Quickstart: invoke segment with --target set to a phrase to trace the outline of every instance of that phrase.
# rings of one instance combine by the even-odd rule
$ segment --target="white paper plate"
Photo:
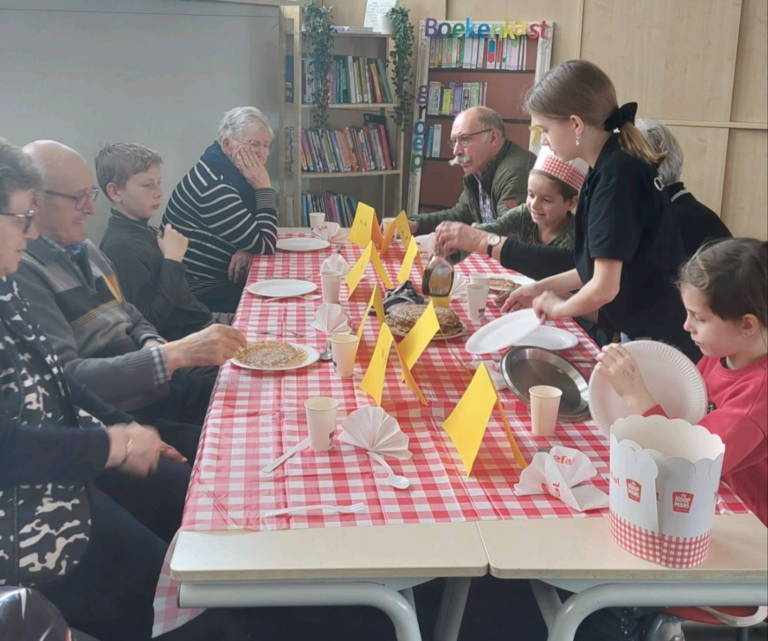
[[[708,398],[704,381],[695,364],[681,352],[675,348],[660,342],[640,340],[624,344],[627,350],[637,361],[646,385],[651,395],[661,406],[670,418],[681,418],[692,424],[698,423],[707,413]],[[605,434],[609,434],[611,425],[617,420],[631,415],[629,408],[619,395],[615,392],[607,379],[593,370],[589,383],[589,404],[591,416]]]
[[[524,309],[506,315],[493,321],[475,332],[466,343],[466,351],[479,354],[499,351],[513,345],[519,345],[524,338],[536,330],[540,323],[532,309]]]
[[[285,279],[269,279],[248,285],[246,289],[250,293],[259,296],[271,298],[286,298],[300,296],[313,292],[317,289],[317,284],[305,280]]]
[[[276,244],[277,249],[285,251],[306,252],[324,249],[330,246],[330,243],[326,240],[312,237],[312,238],[297,237],[295,238],[289,238],[279,239]]]
[[[503,274],[505,275],[492,274],[493,277],[498,278],[503,278],[511,281],[521,286],[523,286],[537,282],[535,280],[523,275],[515,274]],[[501,293],[508,291],[507,289],[498,288],[496,287],[490,286],[490,291]]]
[[[579,341],[577,337],[572,333],[557,327],[545,325],[541,325],[530,334],[517,342],[515,346],[524,346],[537,347],[555,351],[567,349],[571,348],[577,345]]]
[[[306,367],[318,361],[319,359],[319,352],[310,346],[295,344],[291,344],[293,348],[304,350],[307,354],[307,358],[304,363],[295,366],[276,368],[263,368],[245,364],[235,358],[231,358],[231,362],[235,365],[244,369],[248,369],[258,371],[265,371],[269,372],[278,371],[285,371],[298,369]]]

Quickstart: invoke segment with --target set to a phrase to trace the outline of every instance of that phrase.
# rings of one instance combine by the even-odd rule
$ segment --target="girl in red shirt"
[[[721,477],[761,520],[768,525],[768,345],[768,243],[754,239],[740,238],[723,240],[704,246],[681,269],[680,288],[687,315],[684,327],[704,355],[697,366],[705,381],[710,402],[710,411],[699,423],[710,431],[720,436],[726,446]],[[614,344],[603,348],[596,371],[605,376],[636,415],[664,414],[648,391],[637,363],[624,347]]]

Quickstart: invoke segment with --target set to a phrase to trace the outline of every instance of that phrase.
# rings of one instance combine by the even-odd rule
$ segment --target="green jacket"
[[[494,218],[499,218],[515,205],[526,201],[528,173],[533,167],[536,159],[535,155],[508,139],[480,178],[485,192],[489,194],[494,213]],[[482,222],[477,181],[475,175],[464,176],[464,190],[455,207],[433,213],[421,214],[413,219],[418,224],[417,235],[433,232],[439,224],[445,221],[461,222],[469,224]]]
[[[542,245],[538,238],[538,229],[532,218],[525,202],[499,216],[492,222],[478,225],[478,229],[504,237],[513,237],[520,241],[537,245]],[[568,223],[558,236],[548,243],[548,246],[570,248],[574,246],[574,233],[575,229],[574,218],[573,214],[568,214]]]

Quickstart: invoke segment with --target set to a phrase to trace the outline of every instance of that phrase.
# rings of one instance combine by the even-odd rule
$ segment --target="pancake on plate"
[[[510,279],[502,277],[492,277],[489,283],[489,287],[491,290],[505,292],[511,292],[515,290],[521,286],[517,283],[516,283]]]
[[[428,305],[410,304],[401,304],[391,308],[386,317],[387,324],[395,335],[405,336],[419,319]],[[453,310],[442,307],[434,307],[443,336],[450,337],[466,332],[466,327]]]
[[[247,366],[263,369],[279,369],[299,366],[307,360],[308,356],[306,352],[287,343],[275,341],[262,341],[249,344],[244,348],[240,348],[236,353],[234,359]]]

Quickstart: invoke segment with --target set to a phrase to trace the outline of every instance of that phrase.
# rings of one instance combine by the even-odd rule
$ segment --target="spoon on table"
[[[328,338],[325,349],[319,356],[319,360],[327,362],[332,361],[333,359],[331,348],[331,340]]]
[[[409,479],[401,475],[397,475],[383,457],[377,453],[369,450],[367,453],[371,458],[377,462],[388,472],[388,477],[384,480],[391,486],[397,489],[407,489],[410,485]]]

